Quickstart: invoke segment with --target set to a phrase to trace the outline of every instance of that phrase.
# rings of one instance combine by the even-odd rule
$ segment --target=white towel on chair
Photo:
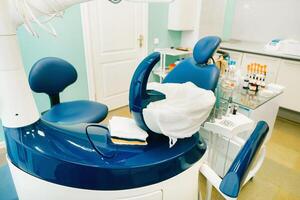
[[[198,131],[201,125],[208,117],[214,105],[216,99],[213,92],[198,87],[190,82],[182,84],[166,83],[168,84],[150,83],[148,85],[148,89],[155,90],[160,92],[166,95],[166,99],[159,101],[150,103],[143,111],[143,116],[148,128],[154,132],[164,134],[170,138],[170,148],[176,143],[177,139],[190,137]]]
[[[131,140],[146,141],[146,140],[148,136],[147,132],[142,129],[139,127],[137,125],[133,119],[122,117],[112,117],[111,121],[110,119],[109,122],[109,129],[111,137],[120,139]]]

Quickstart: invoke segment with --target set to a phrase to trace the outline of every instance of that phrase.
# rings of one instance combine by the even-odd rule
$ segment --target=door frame
[[[89,3],[84,3],[80,5],[81,12],[82,26],[83,32],[84,48],[86,64],[87,74],[88,87],[89,99],[92,101],[96,101],[96,91],[95,70],[94,55],[95,49],[92,43],[91,42],[92,33],[91,32],[91,28],[89,22],[93,17],[89,12],[88,4],[91,2],[87,2]],[[149,7],[148,3],[141,3],[142,5],[143,16],[142,17],[143,25],[142,29],[144,34],[144,49],[142,52],[142,56],[145,57],[148,53],[148,19]]]

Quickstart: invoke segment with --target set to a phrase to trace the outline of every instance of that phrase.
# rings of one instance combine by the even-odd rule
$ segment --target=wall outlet
[[[154,45],[158,45],[160,43],[159,38],[154,38]]]

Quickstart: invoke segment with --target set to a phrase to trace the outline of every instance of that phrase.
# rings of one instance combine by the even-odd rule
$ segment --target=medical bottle
[[[251,68],[250,63],[247,67],[247,73],[243,83],[243,89],[248,90],[249,88],[249,80],[250,66]]]

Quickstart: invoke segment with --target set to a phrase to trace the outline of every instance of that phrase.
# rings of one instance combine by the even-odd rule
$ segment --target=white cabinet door
[[[300,112],[300,86],[299,82],[300,78],[300,62],[296,62],[287,60],[282,60],[279,71],[277,81],[277,83],[286,87],[281,99],[280,104],[281,107]]]
[[[177,0],[169,4],[169,9],[168,28],[169,30],[180,31],[187,31],[194,30],[194,29],[196,25],[195,23],[197,15],[197,0]]]
[[[269,83],[275,83],[277,78],[278,71],[280,63],[280,59],[271,57],[263,56],[256,55],[252,54],[245,53],[243,57],[242,68],[242,74],[245,75],[247,71],[247,66],[252,63],[256,63],[264,65],[267,65],[268,68],[266,69],[268,70],[266,82]]]

